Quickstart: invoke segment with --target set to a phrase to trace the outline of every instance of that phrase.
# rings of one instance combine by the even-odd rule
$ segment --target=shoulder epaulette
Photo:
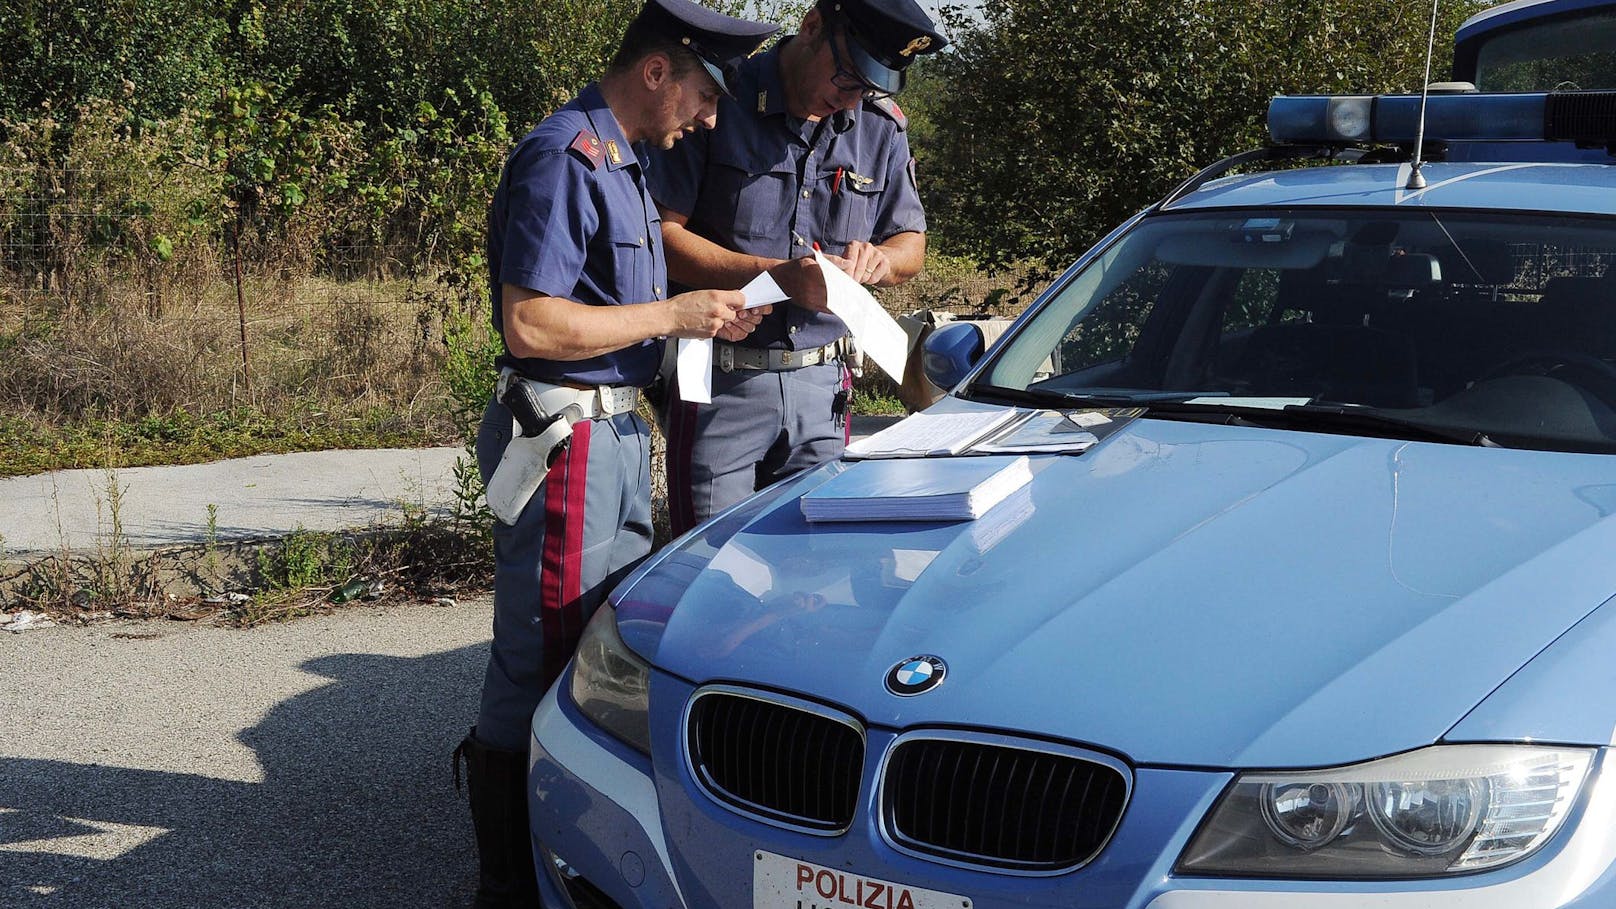
[[[578,153],[592,169],[597,169],[604,162],[605,153],[601,140],[595,135],[587,130],[581,130],[569,146],[569,150]]]
[[[895,123],[901,132],[907,129],[907,118],[893,98],[883,98],[868,103],[869,105],[885,115]]]

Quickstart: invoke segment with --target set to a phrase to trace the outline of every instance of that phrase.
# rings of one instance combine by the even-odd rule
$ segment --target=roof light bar
[[[1350,145],[1377,144],[1412,144],[1418,135],[1420,95],[1382,95],[1378,96],[1280,96],[1271,100],[1268,119],[1271,140],[1277,144]],[[1552,141],[1546,129],[1549,94],[1468,94],[1430,96],[1427,102],[1425,134],[1427,141]]]

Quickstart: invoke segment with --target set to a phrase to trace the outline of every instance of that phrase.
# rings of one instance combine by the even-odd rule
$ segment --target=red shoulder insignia
[[[569,147],[570,150],[577,152],[582,156],[592,169],[596,169],[604,162],[605,152],[600,139],[592,133],[586,130],[582,130],[577,135]]]
[[[894,99],[887,97],[875,101],[871,104],[895,123],[900,131],[907,130],[907,118]]]

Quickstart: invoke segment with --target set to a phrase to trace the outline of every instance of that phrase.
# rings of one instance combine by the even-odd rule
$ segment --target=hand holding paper
[[[681,399],[695,403],[711,403],[712,339],[679,339],[676,356],[676,372]],[[746,300],[745,309],[753,309],[786,300],[787,296],[767,272],[763,272],[740,290]]]
[[[907,352],[907,338],[903,330],[865,288],[834,265],[821,252],[815,251],[815,258],[824,277],[829,310],[845,323],[865,354],[895,381],[902,382]]]
[[[844,322],[866,355],[897,382],[902,381],[908,346],[905,333],[865,288],[816,251],[813,258],[824,284],[829,311]],[[712,341],[681,339],[678,344],[676,368],[680,398],[692,403],[711,403]],[[769,272],[763,272],[742,288],[748,309],[789,299]]]

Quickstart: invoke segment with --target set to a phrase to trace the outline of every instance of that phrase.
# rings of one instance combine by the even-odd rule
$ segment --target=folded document
[[[930,458],[871,460],[853,464],[801,498],[801,510],[809,522],[846,521],[948,521],[976,519],[1013,492],[1027,484],[1032,476],[1027,456],[994,456],[966,458]]]

